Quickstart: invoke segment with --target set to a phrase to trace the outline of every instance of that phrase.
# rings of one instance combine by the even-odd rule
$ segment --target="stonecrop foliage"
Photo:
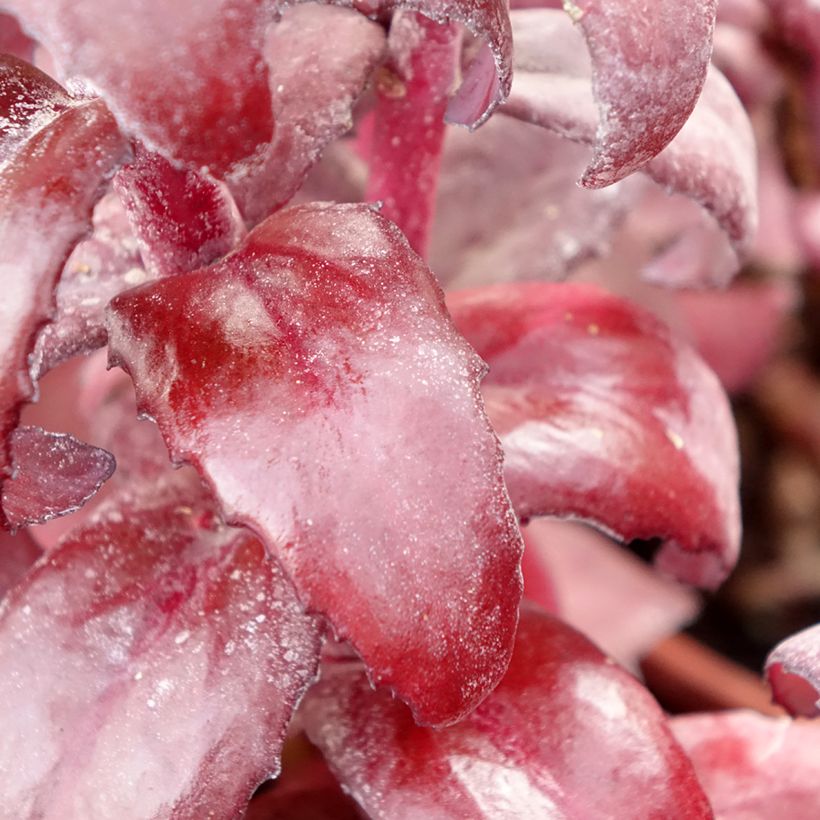
[[[698,607],[690,587],[718,588],[737,562],[741,534],[737,434],[726,393],[766,357],[765,327],[749,327],[710,355],[708,323],[679,290],[728,285],[743,263],[782,254],[784,219],[758,202],[794,199],[772,146],[778,76],[762,45],[774,30],[813,66],[820,57],[820,11],[807,0],[570,0],[512,3],[501,0],[385,0],[291,5],[269,0],[0,0],[0,662],[0,817],[71,820],[329,817],[418,818],[722,818],[820,816],[820,735],[814,725],[740,712],[669,719],[644,686],[589,638],[631,667],[652,642],[678,628]],[[793,713],[814,715],[820,695],[820,635],[815,628],[778,647],[767,666],[775,695]],[[653,571],[615,544],[656,542]],[[783,304],[763,285],[747,301],[765,318]],[[820,72],[806,73],[806,97],[819,105]],[[285,774],[247,806],[258,785],[280,774],[284,747]],[[792,244],[809,254],[813,235],[808,227]]]

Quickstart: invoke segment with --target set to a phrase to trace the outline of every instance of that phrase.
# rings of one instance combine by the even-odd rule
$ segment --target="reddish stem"
[[[377,97],[371,142],[370,171],[366,195],[367,201],[382,201],[384,214],[401,228],[413,248],[421,255],[425,255],[434,212],[437,184],[445,129],[444,116],[456,76],[461,44],[460,30],[455,24],[438,24],[416,13],[396,14],[390,33],[390,58],[378,73],[376,85]]]

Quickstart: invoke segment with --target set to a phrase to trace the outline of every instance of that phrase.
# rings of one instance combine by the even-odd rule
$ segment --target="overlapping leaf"
[[[256,0],[209,0],[171,5],[154,0],[102,3],[91,0],[6,0],[5,4],[51,52],[68,77],[83,77],[101,94],[125,131],[167,157],[210,168],[217,175],[247,158],[272,138],[273,126],[267,71],[261,52],[264,5]]]
[[[73,100],[54,82],[32,66],[8,55],[0,61],[0,257],[4,297],[0,304],[0,326],[3,330],[0,346],[0,481],[9,473],[7,436],[16,425],[20,404],[32,397],[34,389],[29,372],[29,356],[34,346],[36,333],[52,314],[54,285],[73,246],[89,227],[92,208],[101,193],[101,185],[125,153],[125,145],[109,112],[99,100]]]
[[[324,753],[332,770],[369,817],[399,820],[422,817],[451,818],[584,818],[590,820],[609,818],[707,818],[713,816],[688,760],[673,738],[660,709],[645,689],[573,629],[544,614],[523,610],[511,666],[498,688],[463,723],[438,732],[415,725],[408,710],[384,692],[373,692],[364,673],[355,665],[329,669],[305,701],[304,724],[309,737]]]
[[[141,408],[157,420],[174,458],[192,461],[214,486],[230,519],[254,527],[282,562],[306,604],[328,615],[339,636],[350,639],[370,667],[374,682],[389,686],[411,704],[419,721],[445,725],[467,714],[498,682],[510,657],[520,591],[520,537],[502,480],[499,447],[484,416],[478,385],[483,365],[452,327],[432,275],[393,226],[368,207],[314,205],[282,210],[254,230],[236,253],[211,268],[163,280],[119,296],[111,304],[109,339],[113,363],[123,363],[134,379]]]
[[[251,535],[219,526],[208,499],[182,482],[166,483],[149,503],[145,497],[136,505],[121,502],[96,521],[69,535],[7,598],[0,620],[1,689],[7,717],[0,742],[0,766],[11,775],[0,779],[0,798],[4,810],[18,816],[85,820],[123,816],[142,818],[232,816],[242,809],[257,783],[275,773],[282,739],[293,708],[314,677],[318,655],[318,625],[302,611],[288,582]]]
[[[149,273],[159,276],[197,269],[228,253],[242,237],[245,229],[228,191],[207,173],[176,167],[160,155],[138,147],[134,161],[123,167],[115,177],[114,186],[124,203],[132,229],[139,243],[143,262]]]
[[[273,141],[266,151],[264,160],[250,171],[242,169],[228,176],[228,183],[246,221],[253,226],[287,202],[293,195],[325,146],[352,126],[352,108],[361,93],[384,49],[385,35],[380,26],[349,9],[322,7],[309,3],[285,10],[281,20],[269,28],[266,34],[264,50],[269,62],[270,82],[276,128]]]
[[[689,107],[666,139],[641,154],[626,137],[613,156],[623,148],[633,164],[613,160],[618,170],[602,173],[594,161],[581,183],[608,184],[641,167],[668,191],[692,197],[713,215],[739,251],[747,250],[754,236],[757,218],[755,145],[748,117],[727,80],[714,68],[707,74],[704,62],[703,76]],[[570,139],[590,144],[601,137],[601,129],[596,130],[597,114],[589,83],[590,71],[595,69],[595,52],[590,63],[580,39],[560,12],[550,10],[518,11],[513,16],[516,39],[516,80],[506,113],[550,129]],[[643,109],[636,100],[622,101],[617,117],[626,120],[618,127],[634,130],[633,138],[653,144],[652,130],[646,127],[645,117],[651,117],[651,106]],[[655,71],[658,67],[652,61],[639,63],[640,71]],[[662,109],[668,113],[674,110],[674,103]],[[684,8],[697,4],[675,4]]]
[[[449,294],[447,302],[457,326],[491,368],[482,388],[490,417],[504,447],[506,482],[519,516],[552,515],[583,519],[625,540],[661,538],[664,543],[655,559],[659,567],[690,583],[712,587],[720,583],[735,564],[739,547],[738,457],[735,429],[727,400],[716,378],[689,347],[675,339],[657,319],[637,307],[589,285],[517,284]]]

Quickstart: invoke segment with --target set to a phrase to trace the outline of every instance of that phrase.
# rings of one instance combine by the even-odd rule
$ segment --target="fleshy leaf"
[[[16,816],[85,820],[91,817],[145,818],[235,816],[244,806],[258,782],[275,773],[284,732],[293,709],[315,676],[320,637],[314,620],[304,614],[288,582],[251,535],[215,525],[213,512],[190,492],[167,486],[160,502],[137,508],[121,505],[96,522],[72,533],[8,596],[0,620],[0,693],[7,715],[0,743],[0,767],[11,775],[0,780],[0,802]]]
[[[758,820],[781,817],[791,820],[815,820],[820,814],[820,791],[817,786],[820,775],[820,724],[764,716],[752,711],[729,711],[717,713],[685,715],[673,718],[670,722],[674,733],[692,760],[699,779],[719,820]]]
[[[280,21],[267,30],[264,49],[269,61],[270,83],[276,127],[273,141],[260,165],[249,172],[242,169],[228,176],[228,184],[246,221],[253,226],[287,202],[292,197],[326,145],[351,128],[353,107],[384,50],[385,34],[380,26],[349,9],[319,6],[309,3],[285,10]]]
[[[76,246],[64,266],[56,291],[56,315],[40,332],[31,362],[34,374],[38,378],[61,362],[76,355],[89,352],[104,345],[106,340],[104,311],[108,301],[118,293],[154,278],[144,269],[136,240],[132,233],[123,207],[117,195],[111,191],[98,202],[93,214],[93,233]]]
[[[747,250],[754,237],[757,221],[757,180],[755,143],[747,114],[725,77],[714,67],[706,73],[706,66],[685,116],[676,121],[670,136],[655,144],[652,130],[645,128],[646,109],[640,109],[641,116],[630,116],[628,127],[636,130],[634,137],[656,147],[643,153],[632,146],[620,161],[618,147],[613,155],[613,170],[602,173],[598,155],[581,180],[587,187],[601,187],[641,168],[671,193],[683,194],[697,201],[716,219],[739,251]],[[539,125],[573,140],[591,145],[602,136],[596,129],[597,115],[589,84],[590,65],[579,37],[561,13],[547,9],[514,12],[513,17],[516,46],[516,75],[512,94],[503,112]],[[675,3],[695,14],[696,3]],[[675,107],[664,97],[664,111],[671,112]],[[656,71],[653,63],[645,63],[640,70]],[[651,43],[657,45],[654,35],[647,36]],[[626,18],[624,23],[631,27],[634,21]],[[626,117],[625,108],[616,115]]]
[[[556,612],[569,624],[591,639],[609,655],[632,670],[637,667],[638,661],[659,641],[676,633],[694,619],[698,611],[698,600],[692,590],[660,577],[638,559],[587,526],[576,523],[544,519],[533,520],[524,530],[525,552],[523,563],[525,597],[542,605],[537,584],[540,576],[547,575],[551,578],[557,606]]]
[[[31,62],[34,52],[35,44],[21,29],[18,22],[13,16],[0,12],[0,53],[13,55],[21,59]]]
[[[218,176],[236,163],[246,159],[273,136],[273,124],[266,66],[261,54],[264,4],[254,0],[207,0],[172,5],[158,0],[116,1],[102,6],[89,0],[8,0],[4,3],[51,52],[67,77],[80,77],[91,84],[103,97],[125,132],[169,158],[207,167]]]
[[[639,175],[602,190],[581,189],[574,183],[586,162],[586,149],[535,126],[498,115],[473,134],[454,128],[447,133],[430,246],[430,265],[445,288],[459,288],[526,279],[562,280],[573,267],[591,256],[605,252],[611,236],[629,209],[635,206],[640,192],[652,184]]]
[[[224,187],[205,172],[176,167],[163,157],[137,146],[134,161],[120,169],[114,180],[114,186],[124,203],[132,229],[139,242],[142,259],[147,270],[155,276],[168,275],[205,266],[233,249],[244,233],[244,226],[230,195]]]
[[[10,468],[6,438],[16,425],[20,404],[32,398],[34,389],[28,367],[37,331],[51,317],[54,285],[71,249],[89,227],[92,207],[102,193],[101,186],[123,155],[126,147],[108,110],[97,100],[74,100],[42,72],[12,56],[0,58],[0,215],[0,268],[5,296],[0,301],[0,325],[3,329],[0,353],[0,483]]]
[[[40,556],[42,551],[26,529],[12,535],[0,529],[0,602],[7,592],[14,587]]]
[[[15,529],[28,525],[41,523],[77,510],[98,491],[101,486],[114,472],[115,464],[113,456],[106,451],[86,444],[67,434],[47,432],[37,427],[18,427],[10,437],[13,476],[4,482],[2,494],[2,508],[10,528]]]
[[[770,654],[766,661],[766,673],[775,701],[781,704],[792,714],[813,717],[820,715],[820,624],[808,628],[788,638],[777,646]]]
[[[369,176],[366,194],[367,202],[383,201],[383,214],[401,229],[414,249],[425,257],[433,214],[445,131],[444,115],[458,67],[461,50],[461,32],[455,24],[440,25],[416,13],[399,13],[394,16],[388,40],[389,60],[380,70],[376,86],[376,101],[370,149]]]
[[[282,562],[306,605],[327,615],[340,637],[350,639],[371,669],[373,682],[392,687],[426,724],[447,724],[467,714],[495,685],[505,670],[512,647],[520,588],[521,540],[502,480],[500,448],[484,415],[478,384],[484,366],[451,325],[433,277],[393,225],[367,206],[312,205],[285,209],[262,223],[233,255],[211,268],[162,280],[116,297],[110,305],[109,340],[112,362],[126,367],[135,382],[139,406],[157,421],[174,459],[191,461],[213,485],[230,520],[253,527]]]
[[[585,37],[592,62],[594,95],[600,118],[596,133],[593,159],[581,179],[584,187],[599,187],[610,184],[638,169],[664,149],[681,129],[693,110],[703,87],[710,58],[717,0],[658,0],[648,5],[642,0],[566,0],[564,8]]]
[[[425,817],[469,819],[478,818],[627,818],[672,817],[691,820],[712,816],[688,759],[673,738],[663,713],[646,690],[577,632],[553,618],[531,610],[523,610],[511,666],[498,688],[462,723],[437,732],[414,724],[409,711],[385,692],[372,691],[363,672],[353,665],[329,669],[304,702],[304,724],[310,739],[319,746],[342,783],[370,817],[398,819]]]
[[[739,546],[738,460],[736,434],[728,402],[718,382],[694,351],[679,341],[650,313],[593,286],[562,284],[516,284],[450,294],[447,302],[457,326],[491,368],[482,386],[488,413],[505,450],[505,477],[514,506],[521,517],[549,515],[582,519],[624,540],[661,538],[664,542],[655,559],[658,567],[689,583],[713,588],[723,580],[736,562]]]

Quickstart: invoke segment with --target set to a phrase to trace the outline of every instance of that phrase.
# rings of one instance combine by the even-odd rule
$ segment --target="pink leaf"
[[[317,624],[303,613],[289,584],[252,536],[216,525],[213,509],[190,489],[165,483],[151,505],[117,507],[95,523],[74,532],[7,598],[0,622],[0,694],[7,716],[0,744],[0,767],[15,774],[0,781],[0,803],[13,815],[71,820],[92,817],[144,818],[233,816],[243,808],[257,783],[275,773],[284,732],[293,709],[315,676],[319,645]]]
[[[610,238],[629,209],[637,204],[639,193],[652,184],[642,177],[634,177],[602,190],[581,189],[574,183],[586,162],[586,150],[545,130],[507,117],[495,116],[475,134],[451,128],[446,139],[430,247],[430,265],[446,289],[526,279],[559,280],[585,259],[608,250]]]
[[[408,710],[385,692],[372,692],[365,675],[354,665],[329,669],[305,701],[304,720],[309,738],[319,746],[342,783],[369,816],[396,819],[426,817],[465,819],[511,817],[602,818],[705,818],[712,817],[691,765],[669,732],[663,713],[646,690],[578,633],[555,619],[531,610],[523,610],[511,666],[498,688],[462,723],[438,732],[415,725]]]
[[[101,486],[114,473],[115,463],[113,456],[106,451],[86,444],[67,434],[47,432],[37,427],[19,427],[11,435],[12,477],[5,481],[2,491],[2,508],[11,529],[41,523],[77,510],[98,491]]]
[[[387,64],[380,69],[376,86],[376,101],[370,149],[370,172],[366,194],[367,201],[383,201],[383,214],[398,225],[415,251],[425,257],[433,214],[445,131],[444,116],[458,67],[461,51],[461,32],[455,24],[440,25],[414,13],[399,14],[393,17],[388,41],[389,57]]]
[[[774,700],[784,706],[791,714],[813,717],[820,715],[820,624],[804,630],[792,636],[781,643],[771,652],[766,661],[766,674],[773,692]]]
[[[294,194],[325,146],[351,128],[353,107],[384,50],[385,36],[382,27],[349,9],[319,6],[311,3],[286,9],[280,22],[269,27],[265,42],[265,53],[268,57],[276,132],[262,163],[250,172],[243,168],[228,176],[228,182],[245,219],[253,225],[286,203]]]
[[[513,92],[504,112],[554,131],[572,140],[597,145],[594,160],[580,181],[589,188],[613,183],[641,167],[666,190],[693,198],[714,216],[739,251],[747,250],[753,238],[757,222],[756,149],[748,115],[726,79],[714,68],[707,74],[705,61],[695,87],[688,81],[688,93],[682,85],[675,93],[694,94],[684,110],[675,110],[677,97],[666,92],[643,108],[638,107],[639,117],[631,107],[609,108],[610,116],[625,120],[618,128],[632,129],[632,135],[620,137],[609,148],[601,148],[595,103],[589,87],[590,70],[595,71],[595,49],[591,68],[580,39],[560,11],[541,10],[515,12],[516,76]],[[661,140],[645,120],[655,109],[669,135]],[[695,3],[673,4],[695,16],[707,14],[705,8],[695,12]],[[658,72],[657,61],[638,62],[641,71]],[[659,93],[662,83],[657,79],[646,84],[651,94]],[[629,38],[637,36],[627,17],[620,24],[628,26]],[[602,165],[600,151],[612,151],[610,159]],[[675,73],[669,66],[657,76],[669,78]],[[648,34],[646,49],[658,41]],[[592,13],[582,16],[581,28]],[[669,54],[658,54],[656,58],[663,61]]]
[[[124,365],[134,380],[140,407],[157,420],[174,459],[191,461],[214,486],[230,520],[251,525],[280,559],[307,605],[329,616],[339,636],[350,639],[371,669],[374,682],[389,686],[411,703],[420,722],[446,724],[468,713],[498,682],[510,657],[520,591],[520,535],[502,481],[499,446],[484,415],[478,385],[483,365],[451,325],[432,275],[393,225],[366,206],[312,205],[287,209],[268,219],[225,261],[200,272],[176,276],[124,294],[112,301],[109,328],[112,362]]]
[[[125,206],[132,229],[138,240],[144,265],[151,274],[159,276],[197,269],[228,253],[244,235],[244,228],[234,203],[226,189],[206,173],[176,167],[161,156],[137,146],[135,160],[121,169],[114,179],[114,186]]]
[[[167,157],[210,168],[218,176],[271,139],[273,128],[266,67],[260,51],[264,5],[256,0],[199,0],[195,3],[169,4],[158,0],[118,1],[102,5],[92,0],[7,0],[6,5],[48,49],[68,76],[86,79],[104,97],[124,131]]]
[[[738,461],[736,435],[728,402],[714,375],[688,346],[676,340],[654,316],[597,288],[583,285],[517,284],[451,294],[447,302],[457,326],[491,368],[482,388],[490,417],[505,449],[505,479],[519,516],[555,515],[585,520],[625,540],[660,538],[665,541],[655,560],[660,568],[689,583],[712,587],[722,582],[736,561],[739,545]]]
[[[687,121],[703,88],[710,56],[717,4],[716,0],[657,0],[648,6],[643,0],[621,0],[615,3],[604,0],[579,0],[569,4],[570,13],[586,39],[593,65],[593,90],[600,114],[593,159],[581,181],[586,187],[600,187],[614,182],[642,166],[667,146]]]
[[[531,582],[546,574],[552,579],[554,594],[558,604],[556,612],[568,623],[592,640],[608,654],[629,668],[637,668],[638,661],[661,640],[674,634],[695,618],[699,608],[697,596],[690,590],[659,576],[638,559],[588,527],[577,523],[540,519],[531,522],[524,530],[526,548],[523,563],[525,596],[541,604],[541,600]]]
[[[820,775],[820,724],[798,722],[783,718],[773,718],[750,711],[730,711],[721,713],[688,715],[672,718],[671,725],[674,733],[692,760],[699,779],[720,820],[758,820],[781,817],[791,820],[815,820],[820,814],[820,791],[817,786]]]
[[[94,210],[92,235],[79,242],[65,264],[56,291],[56,315],[40,332],[34,354],[31,358],[32,370],[38,378],[58,364],[76,355],[88,352],[104,345],[106,341],[104,310],[109,300],[118,293],[153,278],[143,267],[136,240],[131,231],[127,217],[118,196],[111,191],[101,199]]]
[[[53,288],[68,254],[89,226],[91,211],[104,181],[124,154],[125,146],[110,114],[99,100],[73,100],[60,87],[38,69],[8,55],[0,60],[0,157],[0,213],[0,268],[3,272],[4,299],[0,302],[0,327],[4,328],[0,348],[0,483],[9,471],[7,436],[16,425],[20,404],[32,398],[34,389],[29,371],[29,360],[38,330],[51,317],[53,302]]]

